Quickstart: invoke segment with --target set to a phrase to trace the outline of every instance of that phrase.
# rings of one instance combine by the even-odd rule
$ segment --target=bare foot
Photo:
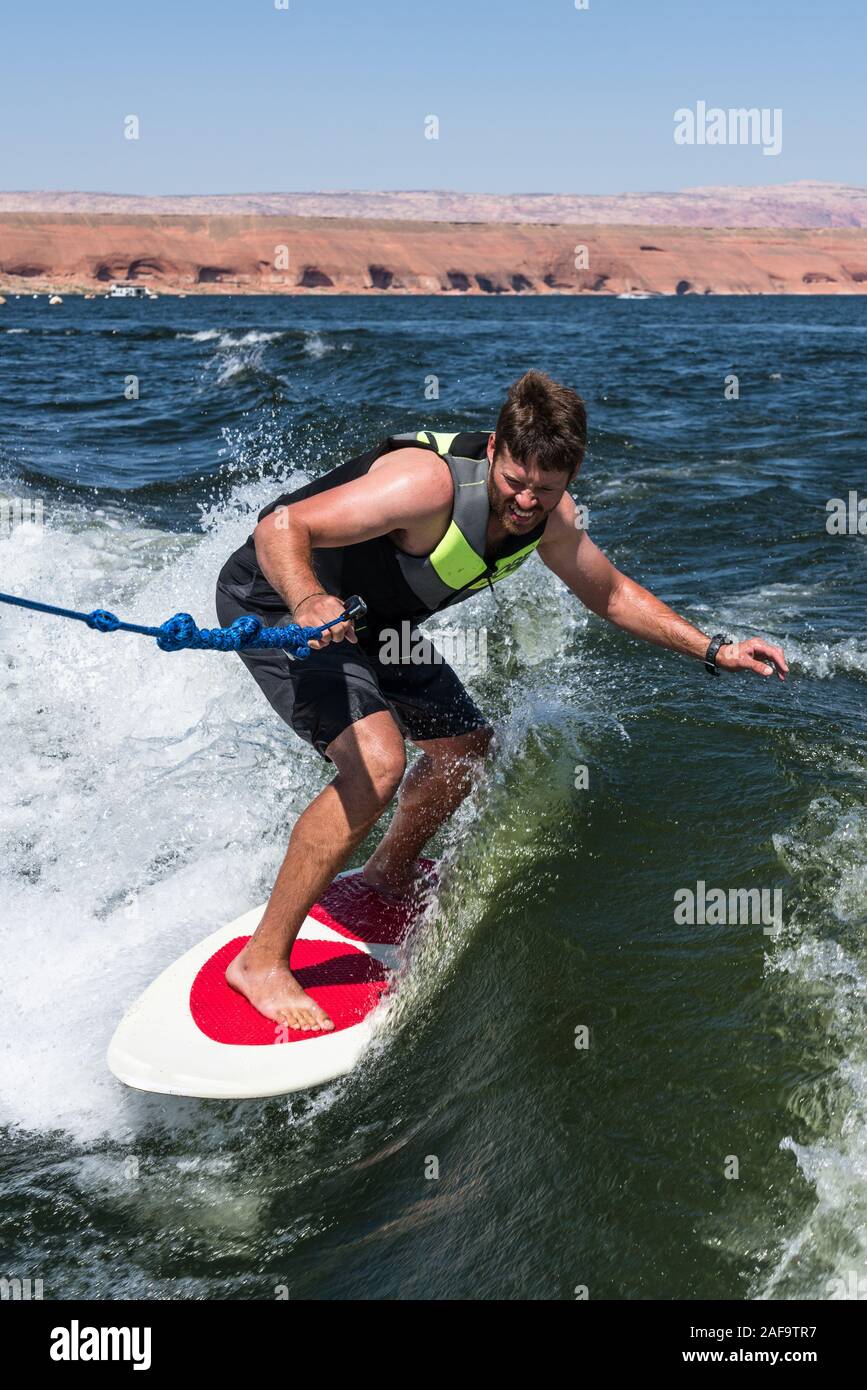
[[[275,1022],[303,1031],[330,1031],[335,1026],[328,1015],[301,987],[284,962],[249,956],[249,947],[245,947],[230,963],[225,974],[227,983],[246,998],[257,1011]]]
[[[435,875],[428,866],[415,861],[410,868],[410,872],[398,878],[370,868],[369,863],[362,868],[361,875],[365,884],[374,889],[386,899],[395,902],[405,898],[414,888],[427,886],[435,881]]]
[[[413,882],[412,878],[398,881],[391,879],[381,878],[376,874],[363,869],[361,875],[365,885],[372,888],[386,900],[396,902],[405,897]]]

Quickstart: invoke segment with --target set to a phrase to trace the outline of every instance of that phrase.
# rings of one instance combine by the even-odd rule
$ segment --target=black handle
[[[345,616],[353,620],[358,617],[363,616],[367,611],[367,606],[364,600],[358,595],[352,595],[346,602],[346,611]]]
[[[345,610],[342,615],[316,628],[309,629],[309,635],[314,638],[328,629],[345,621],[352,621],[364,615],[367,611],[367,605],[359,595],[353,595],[346,602]]]

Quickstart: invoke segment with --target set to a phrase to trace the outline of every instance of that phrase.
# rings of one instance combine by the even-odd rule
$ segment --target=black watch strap
[[[719,676],[719,670],[716,664],[716,659],[719,649],[724,645],[732,645],[733,639],[722,634],[716,634],[711,640],[706,652],[704,662],[706,672],[712,676]]]

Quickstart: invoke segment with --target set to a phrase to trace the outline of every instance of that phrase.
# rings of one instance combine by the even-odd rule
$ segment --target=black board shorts
[[[277,713],[299,736],[312,745],[327,762],[327,746],[351,724],[373,713],[390,712],[404,737],[415,742],[460,735],[491,726],[450,666],[443,660],[384,664],[379,658],[381,624],[376,624],[373,631],[360,634],[358,643],[333,643],[302,660],[295,660],[282,648],[237,653]],[[228,627],[237,617],[252,614],[273,628],[291,623],[290,613],[253,609],[220,580],[217,585],[216,606],[220,626]]]

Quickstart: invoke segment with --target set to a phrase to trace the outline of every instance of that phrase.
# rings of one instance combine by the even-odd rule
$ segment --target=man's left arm
[[[648,591],[617,570],[594,543],[587,532],[575,527],[576,507],[568,492],[549,519],[538,553],[548,568],[559,577],[587,608],[632,635],[649,642],[704,661],[711,639]],[[757,637],[719,647],[715,666],[726,671],[747,670],[766,677],[775,672],[784,681],[788,668],[782,648]]]

